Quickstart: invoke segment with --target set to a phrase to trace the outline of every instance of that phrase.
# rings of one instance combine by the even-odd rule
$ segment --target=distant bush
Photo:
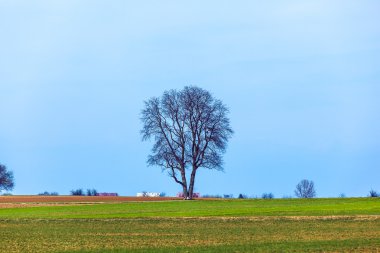
[[[246,199],[247,197],[247,195],[243,194],[240,193],[238,196],[239,199]]]
[[[194,192],[192,197],[193,199],[196,198],[200,198],[201,196],[201,194],[200,193],[196,193]],[[178,192],[176,196],[182,198],[184,198],[184,196],[183,192]]]
[[[119,196],[118,193],[111,193],[107,192],[103,192],[101,193],[97,193],[96,197],[97,196],[103,196],[103,197],[107,196],[108,197]]]
[[[262,199],[273,199],[274,198],[274,194],[272,193],[263,193],[262,195]]]
[[[165,192],[161,192],[160,195],[160,197],[166,197],[166,193]]]
[[[215,195],[210,194],[209,194],[202,195],[202,198],[222,198],[222,196],[217,194]]]
[[[71,195],[78,196],[84,196],[85,195],[82,189],[79,189],[75,190],[71,190],[70,193]]]
[[[44,196],[57,196],[60,195],[56,192],[51,192],[49,193],[48,191],[44,191],[46,192],[40,193],[37,195]]]
[[[347,196],[343,193],[341,193],[340,195],[339,193],[339,198],[345,198]]]
[[[224,193],[223,198],[233,198],[233,194],[225,194]]]
[[[87,194],[85,195],[90,196],[97,196],[98,193],[96,189],[87,189]]]
[[[290,195],[285,195],[281,198],[286,199],[291,199],[294,198]]]
[[[8,193],[3,193],[2,196],[12,196],[14,194]]]
[[[380,194],[374,190],[372,188],[369,193],[369,197],[380,197]]]

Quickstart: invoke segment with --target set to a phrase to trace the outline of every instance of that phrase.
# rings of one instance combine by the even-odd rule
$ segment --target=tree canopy
[[[0,164],[0,191],[3,190],[9,191],[13,189],[14,185],[14,179],[13,172],[8,170],[7,169],[5,165]]]
[[[313,181],[304,179],[305,180],[302,180],[297,184],[295,192],[295,195],[300,198],[312,198],[316,196],[316,193]]]

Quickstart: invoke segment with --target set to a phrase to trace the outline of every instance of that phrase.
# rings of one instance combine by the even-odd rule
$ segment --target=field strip
[[[87,205],[93,205],[111,203],[119,203],[117,202],[70,202],[66,203],[60,202],[29,202],[25,203],[0,203],[0,209],[11,208],[23,208],[34,207],[53,206],[68,206]]]
[[[380,220],[380,215],[328,215],[324,216],[216,216],[194,217],[155,217],[143,218],[140,220],[147,220],[151,219],[154,220],[158,219],[163,220],[167,219],[168,220],[178,219],[187,220],[217,220],[224,221],[237,220],[260,221],[267,221],[272,220],[270,221],[287,220],[291,221],[314,220],[352,220],[359,221],[376,220]],[[139,217],[134,219],[140,219]]]
[[[111,221],[109,222],[116,221],[158,221],[156,220],[164,221],[187,220],[189,221],[196,220],[233,221],[282,221],[320,221],[339,220],[362,221],[376,221],[380,220],[380,215],[336,215],[332,216],[328,215],[326,216],[249,216],[235,217],[219,216],[197,217],[152,217],[140,218],[142,217],[134,218],[57,218],[50,219],[48,218],[0,218],[0,222],[5,221],[31,221],[42,222],[47,221],[51,222],[74,221]]]
[[[156,201],[152,200],[144,201],[139,200],[135,200],[131,201],[130,200],[126,201],[106,201],[102,202],[98,201],[92,202],[87,201],[83,202],[6,202],[0,203],[0,209],[11,208],[24,208],[33,207],[54,206],[68,206],[91,205],[108,204],[112,204],[133,203],[147,203],[145,202],[153,203],[158,202],[156,203],[162,202],[162,200]],[[165,202],[176,202],[179,200],[165,200]]]
[[[64,203],[87,202],[117,202],[115,203],[124,202],[148,202],[155,201],[153,202],[168,201],[176,201],[181,200],[181,198],[173,197],[139,197],[117,196],[68,196],[64,195],[58,196],[38,196],[34,195],[26,196],[18,195],[20,196],[0,196],[0,203],[44,203],[42,202],[51,203],[60,202]]]

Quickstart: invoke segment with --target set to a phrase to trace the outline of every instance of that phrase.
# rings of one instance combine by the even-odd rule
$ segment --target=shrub
[[[87,196],[97,196],[98,193],[96,189],[87,189]]]
[[[82,189],[79,189],[75,190],[71,190],[70,193],[71,195],[78,196],[84,196],[85,195]]]
[[[104,192],[102,193],[97,193],[96,197],[97,196],[118,196],[118,193],[112,193]]]
[[[222,196],[217,194],[215,195],[210,194],[209,194],[202,195],[202,198],[222,198]]]
[[[380,197],[380,194],[374,190],[372,188],[369,193],[369,197]]]
[[[193,196],[191,197],[196,198],[200,198],[201,197],[200,193],[193,193]],[[184,196],[183,192],[178,192],[176,196],[182,198],[184,198]]]
[[[248,196],[240,193],[238,196],[239,199],[246,199],[247,197]]]
[[[274,194],[272,193],[263,193],[262,195],[262,199],[273,199],[274,198]]]
[[[37,195],[44,196],[57,196],[60,195],[56,192],[54,192],[48,193],[50,192],[46,191],[42,193],[40,193]]]

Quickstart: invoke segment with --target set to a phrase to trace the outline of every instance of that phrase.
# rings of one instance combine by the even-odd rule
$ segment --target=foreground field
[[[317,251],[332,252],[380,252],[380,199],[357,198],[359,199],[322,199],[304,200],[296,199],[282,200],[210,200],[190,201],[134,202],[103,204],[50,206],[0,209],[0,252],[170,252],[313,252]]]

